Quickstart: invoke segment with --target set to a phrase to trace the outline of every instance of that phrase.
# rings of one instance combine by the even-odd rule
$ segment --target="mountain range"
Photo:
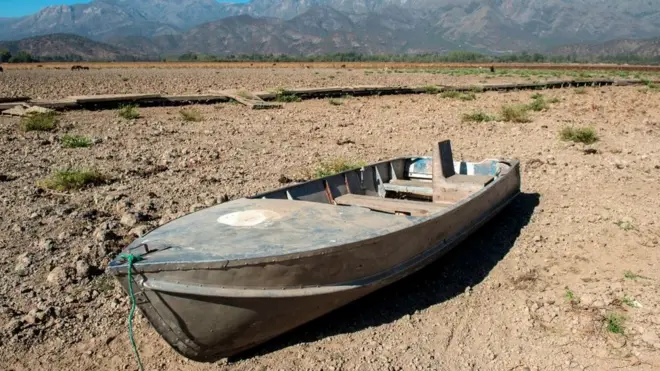
[[[611,40],[632,40],[622,50],[631,50],[630,43],[641,43],[636,39],[648,39],[660,36],[660,2],[648,0],[334,0],[253,0],[247,3],[222,3],[215,0],[95,0],[86,4],[51,6],[31,15],[18,18],[0,18],[0,40],[41,40],[38,36],[60,34],[77,35],[110,45],[117,52],[157,55],[191,52],[221,55],[264,53],[302,55],[352,51],[364,54],[444,52],[451,50],[468,50],[493,53],[552,50],[566,44],[600,45]],[[644,52],[652,55],[657,52],[657,45]]]

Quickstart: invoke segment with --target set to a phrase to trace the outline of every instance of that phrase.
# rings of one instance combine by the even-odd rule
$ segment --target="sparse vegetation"
[[[586,127],[581,128],[565,127],[560,132],[560,138],[565,141],[572,141],[577,143],[592,144],[598,141],[599,138],[594,129]]]
[[[573,291],[567,287],[566,286],[564,296],[569,303],[574,304],[579,302],[579,299],[578,299]]]
[[[22,131],[26,132],[33,131],[51,131],[55,129],[57,122],[57,115],[53,112],[46,113],[37,113],[31,114],[22,118],[20,122],[20,126]]]
[[[492,121],[494,118],[483,112],[479,111],[471,113],[462,115],[462,121],[467,122],[485,122]]]
[[[476,99],[476,94],[473,92],[467,92],[467,93],[460,94],[458,98],[461,100],[466,101],[471,101]]]
[[[636,308],[640,307],[640,304],[635,300],[626,296],[624,296],[621,300],[622,303],[630,307]]]
[[[297,95],[293,94],[289,94],[282,92],[278,92],[275,99],[278,102],[300,102],[302,99]]]
[[[94,169],[70,168],[58,170],[48,178],[40,182],[38,185],[43,188],[61,191],[74,190],[81,189],[87,186],[101,184],[107,181],[107,177]]]
[[[92,142],[90,139],[83,136],[66,134],[61,139],[61,143],[62,147],[67,148],[84,148],[92,146]]]
[[[124,105],[119,108],[118,115],[123,118],[128,120],[135,119],[139,118],[140,116],[137,105],[133,104],[128,104],[130,105]]]
[[[321,163],[314,171],[314,177],[319,178],[328,176],[332,175],[348,170],[360,168],[367,164],[364,162],[355,162],[340,158],[329,161]]]
[[[343,102],[341,100],[332,98],[328,100],[330,105],[338,106],[343,104]]]
[[[627,279],[636,280],[641,278],[642,279],[649,279],[649,278],[635,273],[629,270],[624,272],[624,277]]]
[[[179,112],[183,120],[189,122],[198,122],[203,120],[203,116],[202,115],[199,111],[192,109],[183,109],[179,111]]]
[[[466,101],[476,100],[476,94],[473,92],[465,92],[467,93],[460,92],[456,90],[449,90],[447,91],[443,91],[438,95],[442,98],[449,98],[458,99]]]
[[[533,99],[533,102],[528,105],[527,106],[528,109],[534,111],[541,111],[545,110],[549,108],[549,104],[546,101],[543,96],[539,96],[539,97]]]
[[[578,87],[580,88],[576,88],[574,91],[575,94],[586,94],[586,89],[583,87]]]
[[[501,118],[504,121],[520,123],[532,122],[528,114],[528,107],[524,105],[517,105],[506,105],[502,107],[500,112]]]
[[[609,313],[605,318],[606,325],[609,332],[617,334],[624,334],[624,329],[623,325],[625,318],[621,315],[614,313]]]
[[[630,220],[620,220],[614,223],[620,228],[625,231],[629,231],[634,229],[634,226]]]
[[[444,91],[439,94],[441,98],[457,98],[462,94],[458,91],[454,90],[447,90],[449,91]]]
[[[431,85],[429,85],[424,87],[424,91],[428,94],[436,94],[439,92],[439,88],[437,86]]]

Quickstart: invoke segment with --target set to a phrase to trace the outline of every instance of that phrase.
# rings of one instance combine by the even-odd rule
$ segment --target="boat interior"
[[[373,211],[397,215],[418,216],[427,216],[443,209],[450,207],[492,183],[506,164],[496,160],[487,160],[477,163],[452,160],[451,142],[447,140],[434,145],[433,157],[406,157],[381,162],[303,183],[290,186],[266,193],[256,195],[250,198],[281,199],[297,200],[329,204],[340,206],[362,207]]]

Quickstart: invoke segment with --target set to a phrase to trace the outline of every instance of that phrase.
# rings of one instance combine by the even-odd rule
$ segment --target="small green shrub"
[[[123,105],[119,108],[118,115],[123,118],[128,120],[132,119],[136,119],[140,117],[140,115],[136,104],[130,104],[128,105]]]
[[[581,128],[566,127],[561,130],[560,134],[560,138],[565,141],[572,141],[578,143],[590,144],[594,143],[599,140],[599,139],[594,129],[585,127]]]
[[[424,87],[424,91],[428,94],[437,94],[439,90],[440,89],[436,86],[432,85],[429,85]]]
[[[524,105],[506,105],[501,108],[500,114],[503,121],[521,123],[532,122],[528,114],[528,107]]]
[[[179,113],[184,121],[193,122],[198,122],[203,120],[203,118],[200,112],[196,110],[191,109],[187,110],[183,109],[178,112]]]
[[[458,98],[461,100],[466,101],[471,101],[476,99],[476,94],[473,92],[469,92],[461,94]]]
[[[92,142],[90,139],[83,136],[65,134],[61,139],[61,143],[62,147],[67,148],[84,148],[92,146]]]
[[[623,316],[615,313],[611,313],[606,316],[605,321],[607,326],[607,330],[612,333],[619,334],[623,334],[624,332],[623,323],[625,319]]]
[[[323,162],[314,170],[314,175],[316,178],[320,178],[336,174],[345,171],[353,169],[357,169],[362,167],[367,164],[363,162],[355,162],[349,161],[345,159],[334,159],[334,160]]]
[[[340,100],[338,99],[329,99],[329,104],[331,105],[338,106],[343,104],[344,103]]]
[[[46,113],[37,113],[22,117],[20,123],[21,130],[25,132],[34,131],[51,131],[55,129],[57,122],[57,115],[53,112]]]
[[[454,90],[449,90],[447,91],[443,91],[438,95],[442,98],[447,98],[458,99],[466,101],[471,101],[476,99],[476,94],[473,92],[465,92],[465,93]]]
[[[549,106],[548,104],[542,96],[541,97],[535,98],[532,103],[531,103],[526,107],[530,110],[535,111],[542,111],[550,107]]]
[[[566,287],[565,288],[565,293],[564,295],[567,301],[572,304],[579,303],[579,300],[575,294],[570,288]]]
[[[485,122],[492,121],[493,119],[494,118],[485,113],[480,111],[479,111],[468,114],[464,114],[462,117],[462,121],[467,122]]]
[[[298,95],[292,94],[288,94],[281,92],[279,92],[276,96],[275,100],[278,102],[299,102],[302,100]]]
[[[104,183],[107,179],[104,175],[94,169],[69,169],[58,170],[48,178],[40,182],[39,185],[44,188],[61,191],[81,189],[89,185],[96,185]]]

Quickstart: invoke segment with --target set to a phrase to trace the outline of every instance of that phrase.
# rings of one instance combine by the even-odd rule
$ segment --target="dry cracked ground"
[[[503,212],[448,255],[421,272],[276,339],[239,358],[209,364],[189,361],[172,350],[138,313],[134,329],[138,348],[146,370],[607,370],[611,369],[658,370],[660,361],[660,91],[632,86],[542,91],[544,102],[528,112],[529,122],[505,121],[501,109],[504,105],[533,103],[533,92],[477,93],[474,98],[427,95],[313,100],[289,103],[279,110],[251,110],[236,104],[185,107],[202,121],[185,121],[178,107],[140,108],[138,119],[119,118],[117,110],[68,112],[59,115],[52,131],[22,131],[19,118],[0,118],[0,368],[7,370],[136,370],[125,324],[130,305],[126,294],[103,272],[111,258],[133,238],[173,218],[210,205],[282,186],[280,180],[298,179],[324,161],[339,158],[369,162],[409,154],[430,154],[432,142],[450,138],[457,158],[476,161],[488,157],[517,158],[522,162],[522,194]],[[103,84],[104,70],[75,75],[68,72],[13,71],[0,76],[1,95],[35,95],[61,97],[101,86],[99,93],[124,92],[124,85]],[[279,86],[312,86],[316,73],[342,75],[352,71],[288,70],[270,74],[266,71],[243,72],[227,70],[217,74],[226,88],[266,89]],[[208,71],[158,72],[133,70],[131,75],[153,77],[147,83],[174,92],[208,90]],[[43,181],[67,166],[94,169],[106,177],[105,182],[75,190],[45,189]],[[377,84],[390,77],[421,83],[444,83],[447,76],[418,74],[355,74],[363,82]],[[599,137],[592,145],[560,139],[560,131],[566,127],[595,129],[572,137],[586,141]],[[480,77],[453,77],[453,83],[472,83]],[[78,134],[83,148],[64,148]],[[465,120],[470,113],[480,113],[481,122]]]

